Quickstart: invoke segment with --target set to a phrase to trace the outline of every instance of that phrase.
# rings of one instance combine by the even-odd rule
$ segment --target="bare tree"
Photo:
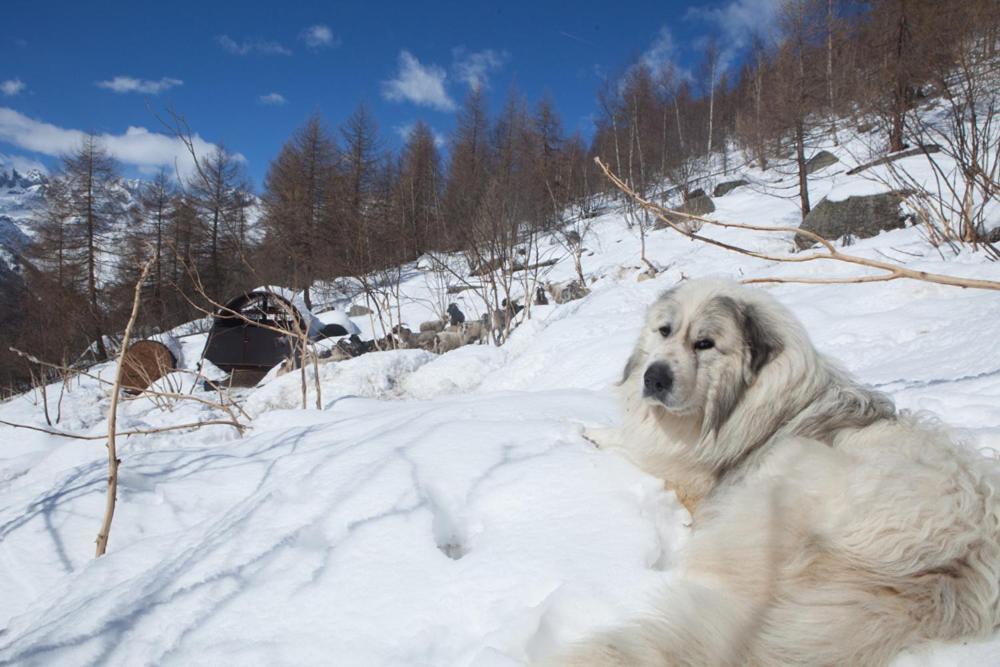
[[[72,221],[72,239],[84,268],[86,297],[90,310],[90,331],[100,360],[106,358],[108,353],[105,341],[106,326],[103,305],[100,299],[100,284],[105,236],[115,223],[125,216],[124,192],[121,188],[117,164],[96,138],[92,135],[86,135],[76,150],[63,158],[60,178],[64,180],[63,190],[68,213]]]
[[[207,156],[199,156],[198,168],[188,184],[188,194],[198,213],[202,225],[207,232],[206,247],[203,251],[207,290],[217,297],[230,291],[239,280],[240,259],[235,250],[240,244],[237,237],[239,192],[246,187],[240,164],[222,144],[213,147]]]
[[[441,226],[440,200],[441,196],[441,162],[434,135],[429,125],[419,120],[410,131],[400,159],[399,176],[399,190],[400,202],[409,238],[411,254],[415,257],[432,247],[436,247],[446,242],[446,236]]]
[[[143,186],[140,197],[141,217],[144,224],[140,235],[142,242],[150,247],[153,253],[152,284],[153,291],[152,298],[159,323],[165,323],[168,317],[164,300],[165,279],[164,272],[164,265],[167,253],[167,229],[175,194],[173,186],[165,170],[160,170],[151,181]]]
[[[324,260],[333,254],[330,248],[331,236],[324,228],[334,225],[335,187],[335,173],[338,157],[335,145],[318,116],[313,114],[293,135],[270,166],[264,184],[262,224],[266,233],[263,250],[273,269],[280,273],[295,288],[302,291],[306,308],[312,308],[311,286],[318,277],[332,277],[319,272]]]
[[[709,99],[707,123],[708,131],[708,136],[705,155],[710,157],[714,146],[713,141],[713,135],[715,115],[715,102],[719,65],[719,50],[717,42],[714,36],[709,38],[704,48],[703,72],[705,88]]]
[[[978,11],[974,6],[967,9],[971,24],[981,27],[949,41],[950,57],[935,68],[931,79],[940,97],[922,114],[914,116],[907,125],[906,139],[916,145],[930,167],[933,179],[929,180],[911,170],[905,161],[888,161],[888,183],[895,189],[905,193],[909,202],[929,229],[932,239],[977,244],[984,236],[987,213],[1000,196],[1000,62],[985,46],[983,39],[993,21],[994,26],[999,21],[994,14]]]

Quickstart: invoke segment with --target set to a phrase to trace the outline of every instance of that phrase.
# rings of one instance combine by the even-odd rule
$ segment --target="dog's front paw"
[[[594,444],[597,448],[602,449],[616,448],[622,445],[619,429],[606,427],[593,427],[591,428],[584,428],[582,434],[584,438]]]

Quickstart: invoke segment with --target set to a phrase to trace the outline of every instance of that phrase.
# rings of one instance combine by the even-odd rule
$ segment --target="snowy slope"
[[[689,515],[659,483],[614,454],[595,450],[579,435],[585,425],[614,424],[619,411],[611,391],[633,343],[646,304],[683,277],[850,275],[864,270],[834,265],[770,265],[657,230],[648,240],[648,255],[664,271],[655,279],[639,283],[638,239],[615,211],[597,219],[583,267],[595,280],[588,298],[536,309],[503,347],[469,346],[439,357],[420,351],[380,352],[322,367],[322,410],[302,410],[299,376],[291,373],[239,394],[253,429],[243,439],[229,426],[129,438],[121,446],[121,489],[107,557],[91,558],[102,507],[107,463],[101,441],[76,441],[0,426],[0,664],[120,665],[155,664],[520,665],[601,626],[630,617],[671,575],[676,552],[687,536]],[[933,410],[988,456],[1000,447],[1000,294],[900,281],[842,286],[783,285],[767,287],[802,319],[818,347],[906,408]],[[957,257],[930,247],[915,228],[857,242],[850,251],[870,257],[893,257],[913,268],[1000,280],[1000,266],[966,250]],[[717,217],[767,225],[795,224],[796,203],[766,193],[787,184],[769,174],[750,174],[758,182],[716,200]],[[108,397],[92,379],[81,379],[62,399],[62,430],[98,435],[104,431]],[[122,406],[119,428],[145,428],[224,417],[205,405],[177,404],[167,411],[140,397]],[[896,661],[901,665],[996,665],[1000,638],[986,643],[930,648]],[[415,266],[406,268],[404,320],[414,327],[439,309],[433,279]],[[872,185],[846,173],[850,157],[841,153],[844,163],[815,174],[814,193],[850,194]],[[25,395],[0,404],[0,420],[45,426],[39,395]],[[743,232],[707,232],[773,252],[788,252],[791,239],[762,239]],[[552,269],[548,280],[569,280],[574,273],[567,257]],[[184,337],[185,357],[196,359],[205,335]],[[331,287],[328,301],[344,306],[352,295]],[[478,305],[466,294],[452,297],[472,315]],[[47,393],[53,415],[60,388],[52,384]],[[354,318],[364,332],[379,329],[369,318]]]

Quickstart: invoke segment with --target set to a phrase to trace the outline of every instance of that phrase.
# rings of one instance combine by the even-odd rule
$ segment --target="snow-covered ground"
[[[594,279],[589,297],[565,304],[537,307],[503,347],[469,346],[438,357],[422,351],[379,352],[321,367],[323,410],[301,409],[301,379],[293,372],[237,394],[252,427],[244,438],[229,426],[127,438],[122,443],[119,502],[106,557],[92,558],[107,482],[103,441],[68,440],[34,431],[0,427],[0,664],[119,665],[154,664],[521,665],[603,625],[629,618],[669,578],[690,517],[662,485],[615,454],[596,450],[580,436],[583,426],[615,424],[619,411],[612,392],[648,302],[684,277],[847,276],[864,270],[825,262],[801,265],[775,264],[742,257],[659,230],[647,238],[648,256],[663,270],[656,279],[639,282],[638,239],[615,211],[599,217],[585,243],[584,269]],[[988,456],[1000,447],[1000,294],[903,281],[857,285],[781,285],[767,287],[801,318],[819,348],[908,409],[932,410]],[[904,229],[855,243],[850,252],[876,258],[891,257],[911,268],[1000,280],[1000,266],[979,253],[931,248],[916,229]],[[718,218],[765,225],[797,225],[797,202],[762,193],[791,184],[767,174],[750,174],[756,184],[715,200]],[[62,397],[60,429],[94,436],[106,431],[107,391],[83,378]],[[210,406],[185,401],[165,408],[140,397],[122,406],[119,429],[141,429],[225,417]],[[898,659],[900,665],[996,665],[999,638],[987,643],[932,647]],[[414,266],[405,271],[403,319],[414,328],[440,307],[434,277]],[[830,192],[843,197],[872,187],[869,181],[844,173],[854,162],[839,148],[843,162],[818,172],[812,180],[814,202]],[[0,420],[46,427],[39,394],[0,403]],[[791,250],[790,236],[769,239],[742,232],[706,232],[778,254]],[[198,359],[205,334],[182,338],[187,362]],[[572,260],[564,257],[546,278],[557,282],[573,278]],[[471,317],[480,308],[467,293],[453,297]],[[47,390],[53,420],[60,391],[54,384]],[[354,318],[363,331],[378,330],[369,317]]]

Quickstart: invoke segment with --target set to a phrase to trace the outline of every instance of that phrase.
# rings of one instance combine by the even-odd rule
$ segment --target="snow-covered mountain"
[[[19,190],[23,191],[38,185],[44,185],[48,180],[46,174],[37,168],[28,170],[24,173],[20,173],[15,166],[8,168],[0,168],[0,191],[7,190]]]
[[[41,170],[34,169],[21,173],[13,166],[6,167],[0,163],[0,243],[5,245],[9,242],[20,243],[24,241],[24,236],[29,235],[28,220],[41,201],[43,190],[49,179]],[[12,230],[11,225],[20,231],[23,236],[18,237]]]
[[[48,182],[47,176],[36,168],[21,173],[15,167],[0,165],[0,284],[6,284],[6,280],[13,278],[17,271],[21,252],[30,239],[30,218],[41,202],[43,189]]]

